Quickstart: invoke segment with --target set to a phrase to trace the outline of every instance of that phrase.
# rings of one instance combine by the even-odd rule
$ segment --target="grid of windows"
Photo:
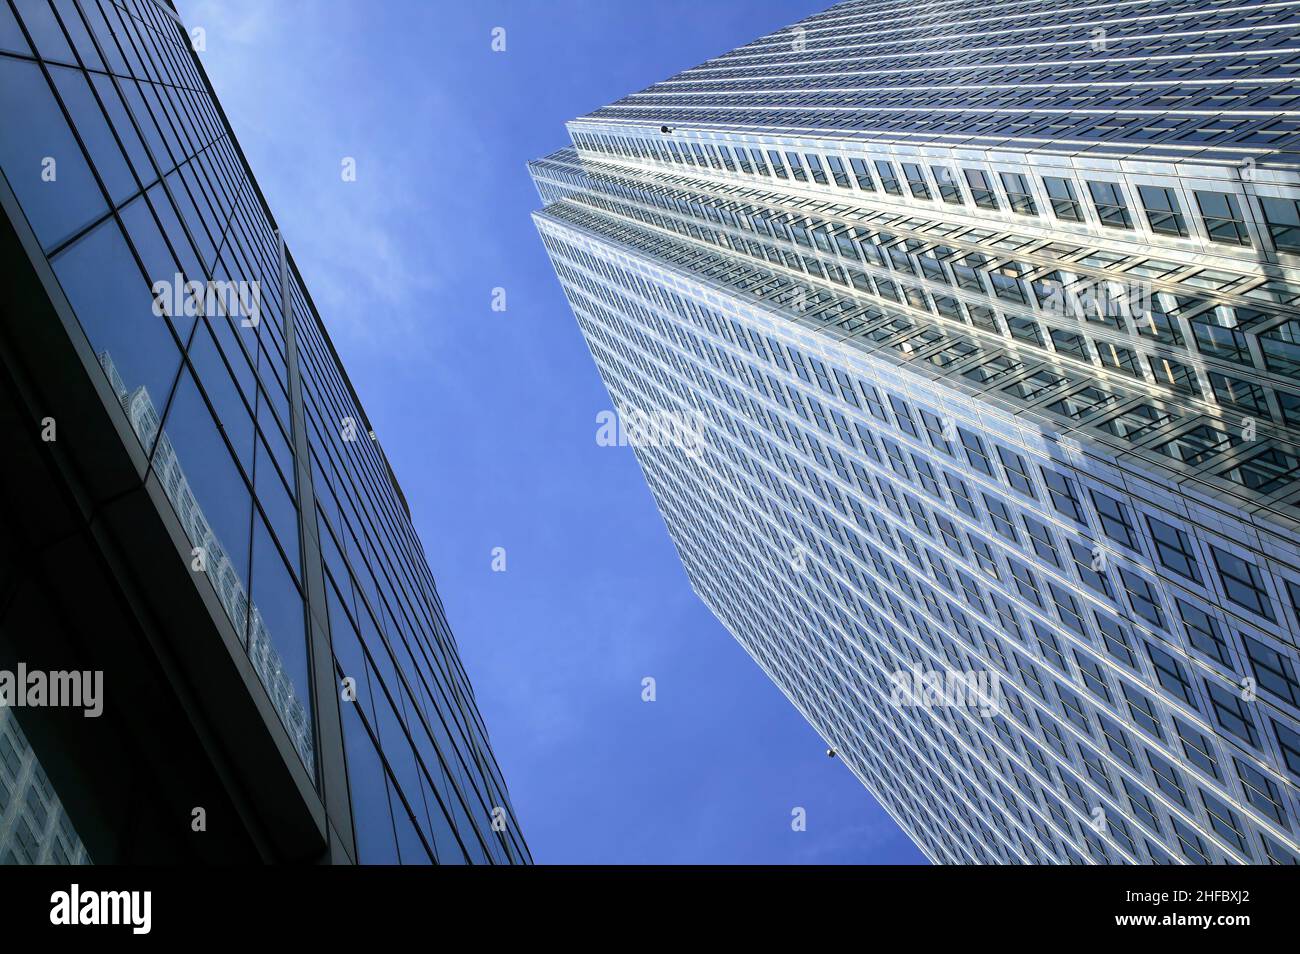
[[[1143,671],[1131,649],[1137,639],[1133,630],[1141,631],[1141,640],[1147,644],[1152,662],[1149,678],[1156,687],[1167,687],[1185,705],[1174,711],[1200,713],[1189,717],[1205,720],[1205,712],[1213,715],[1220,726],[1231,720],[1232,713],[1218,715],[1215,700],[1224,694],[1223,683],[1205,682],[1203,690],[1197,690],[1185,666],[1160,646],[1169,645],[1173,634],[1166,628],[1154,627],[1148,617],[1159,611],[1161,596],[1142,575],[1141,561],[1135,561],[1120,572],[1126,579],[1128,604],[1082,573],[1077,580],[1064,573],[1056,575],[1061,563],[1045,554],[1056,547],[1052,541],[1062,531],[1049,529],[1049,519],[1037,519],[1019,511],[1027,497],[1012,481],[1014,473],[1022,479],[1028,471],[1022,467],[1024,455],[999,445],[998,456],[1012,462],[997,472],[999,509],[1004,519],[1016,519],[1026,528],[1016,550],[992,536],[987,536],[988,530],[968,531],[971,551],[1002,554],[1018,593],[990,589],[986,581],[997,573],[984,576],[985,584],[978,581],[977,563],[964,567],[962,539],[954,534],[955,545],[945,542],[951,558],[927,559],[925,563],[912,563],[913,555],[933,551],[933,546],[943,536],[923,529],[928,526],[925,516],[929,509],[916,496],[900,494],[891,488],[900,467],[905,469],[909,459],[924,460],[920,455],[927,449],[936,454],[934,445],[911,430],[917,430],[909,420],[916,409],[897,395],[883,394],[888,412],[898,434],[888,439],[871,438],[887,449],[892,445],[899,450],[876,457],[861,450],[862,435],[878,434],[878,429],[848,432],[859,435],[843,457],[863,455],[857,466],[863,471],[864,478],[851,477],[847,479],[828,467],[824,473],[816,469],[815,460],[820,448],[832,449],[832,437],[826,430],[814,431],[815,415],[808,413],[808,421],[801,425],[802,416],[791,410],[796,401],[824,400],[813,396],[816,392],[798,383],[803,380],[795,370],[782,373],[774,363],[760,377],[755,370],[746,371],[740,355],[743,353],[731,321],[723,321],[693,298],[657,293],[658,288],[643,277],[615,274],[597,246],[566,246],[548,232],[548,242],[598,361],[615,390],[616,399],[623,398],[630,407],[644,405],[651,398],[659,402],[656,406],[695,410],[725,428],[729,423],[737,432],[729,440],[728,457],[743,447],[751,450],[729,467],[725,458],[708,459],[709,468],[723,468],[720,473],[738,479],[740,471],[753,473],[749,488],[741,484],[742,495],[726,502],[734,509],[753,497],[753,491],[768,484],[760,468],[764,459],[778,474],[788,474],[788,488],[802,488],[805,498],[777,497],[785,501],[788,513],[821,514],[813,526],[825,528],[825,532],[793,538],[811,554],[827,554],[828,568],[835,575],[846,574],[850,584],[828,576],[826,594],[832,597],[851,598],[846,607],[833,608],[826,621],[832,630],[837,619],[847,625],[850,636],[860,627],[866,601],[873,594],[890,602],[871,586],[872,568],[899,564],[885,555],[883,548],[906,556],[912,570],[887,569],[884,576],[876,579],[876,586],[894,587],[911,594],[921,607],[929,607],[925,585],[913,570],[926,574],[922,579],[936,582],[953,595],[942,594],[930,584],[929,595],[932,600],[941,597],[939,618],[960,633],[971,626],[970,615],[988,612],[983,608],[991,604],[998,607],[998,622],[980,625],[996,627],[985,631],[996,632],[999,628],[1025,633],[1025,618],[1036,634],[1043,660],[1055,661],[1054,668],[1068,674],[1071,670],[1060,654],[1065,635],[1059,636],[1046,626],[1060,623],[1077,636],[1085,636],[1089,641],[1083,645],[1104,655],[1086,655],[1077,647],[1073,655],[1080,684],[1089,694],[1065,693],[1062,712],[1083,726],[1091,725],[1090,715],[1097,714],[1100,721],[1106,711],[1124,714],[1135,730],[1146,732],[1136,738],[1167,744],[1174,735],[1160,728],[1169,715],[1168,702],[1156,703],[1165,696],[1150,685],[1140,688]],[[670,483],[677,478],[686,479],[683,463],[659,452],[652,454],[657,459],[648,472],[653,486],[657,468],[675,466],[662,477],[669,482],[661,487],[665,495],[661,500],[671,524],[687,547],[703,533],[706,535],[699,543],[701,559],[705,549],[715,542],[709,539],[708,531],[692,527],[688,521],[697,518],[694,511],[677,511],[696,488],[695,481],[673,492]],[[769,432],[761,438],[754,432],[758,418],[747,415],[744,421],[723,416],[722,407],[739,406],[748,399],[735,386],[753,380],[783,381],[784,403],[767,401],[768,406],[753,413],[762,413],[762,426]],[[1127,510],[1117,510],[1113,503],[1103,511],[1112,515],[1118,513],[1122,529],[1116,532],[1125,545],[1140,545],[1158,553],[1157,536],[1148,536],[1130,525]],[[866,495],[869,508],[872,501],[896,501],[883,507],[887,515],[883,524],[866,520],[867,508],[837,505],[835,493]],[[738,532],[738,527],[762,527],[776,516],[770,496],[764,509],[729,510],[738,514],[730,531]],[[1045,474],[1039,498],[1051,493],[1064,507],[1080,506],[1082,495]],[[968,474],[964,479],[953,468],[953,457],[938,457],[926,463],[931,473],[944,470],[944,486],[963,485],[976,479]],[[783,547],[766,549],[767,578],[763,584],[771,586],[788,551]],[[1003,670],[1005,678],[1030,680],[1021,684],[1031,687],[1042,683],[1020,666]],[[956,596],[962,592],[951,580],[954,568],[949,560],[956,560],[968,582],[970,593]],[[1027,616],[1015,595],[1038,594],[1050,590],[1052,603],[1042,597],[1028,597],[1037,612]],[[878,400],[883,396],[874,386],[855,376],[844,375],[864,395],[871,393]],[[1210,588],[1201,590],[1207,615],[1216,612],[1213,603],[1224,591]],[[1041,582],[1046,574],[1028,563],[1036,555],[1054,568],[1046,586]],[[794,694],[789,681],[797,676],[771,665],[768,670]],[[1111,680],[1124,688],[1126,699],[1133,701],[1122,710],[1117,707],[1118,696],[1110,689]],[[1135,744],[1127,733],[1096,734],[1097,741],[1105,743],[1107,738],[1126,741],[1127,746]],[[856,652],[848,657],[863,666],[861,655],[871,643],[860,639],[853,643]],[[713,387],[700,387],[702,373],[711,365],[714,373]],[[791,469],[785,457],[797,453],[811,456]],[[864,411],[853,411],[850,401],[838,409],[847,417],[863,417]],[[783,525],[789,532],[800,533],[803,525],[786,518]],[[958,507],[958,513],[942,517],[952,527],[966,514]],[[776,455],[763,448],[775,444],[776,434],[782,435],[782,448]],[[798,602],[820,622],[817,603]],[[782,342],[768,339],[766,354],[777,354]],[[1085,621],[1081,610],[1092,603],[1106,608],[1090,610],[1092,618]],[[1209,735],[1201,732],[1201,746],[1212,748],[1224,741],[1209,742]],[[1046,624],[1041,615],[1049,604],[1056,617]],[[1094,537],[1100,541],[1107,525],[1099,519]],[[991,651],[991,659],[1016,650],[1000,647]],[[1236,670],[1225,674],[1227,684],[1232,685],[1241,674]],[[863,514],[849,524],[843,515],[836,519],[835,513]],[[783,350],[787,366],[793,363],[794,354],[788,346]],[[839,548],[828,549],[828,540],[843,541]],[[769,384],[760,392],[766,399],[775,385]],[[747,594],[762,594],[752,583],[746,589]],[[1106,572],[1113,573],[1121,558],[1118,555]],[[918,445],[909,453],[902,448],[914,440]],[[1104,767],[1090,773],[1109,778]],[[818,711],[815,702],[805,705],[805,711]],[[1102,664],[1108,657],[1124,665]],[[985,493],[986,503],[994,499],[992,490]],[[854,529],[855,524],[873,536],[866,536]],[[627,296],[633,291],[644,297],[638,300]],[[994,527],[991,507],[987,527]],[[1170,778],[1181,778],[1171,766]],[[627,291],[614,291],[615,281]],[[685,385],[693,381],[697,386],[689,391]],[[1086,768],[1087,758],[1097,757],[1093,752],[1081,762]],[[1130,617],[1128,624],[1114,617]],[[1143,622],[1133,625],[1133,614]],[[702,573],[703,562],[693,568]],[[1250,735],[1242,726],[1236,726],[1246,736]],[[1080,582],[1094,591],[1081,590]],[[728,441],[720,431],[717,439]],[[714,593],[713,587],[705,587],[705,592]],[[746,630],[745,637],[758,638]],[[854,591],[863,586],[863,596]],[[859,398],[859,406],[870,402]],[[701,366],[702,355],[709,364]],[[732,388],[722,390],[730,380]],[[768,639],[780,639],[774,632]],[[777,412],[778,405],[788,410]],[[1029,485],[1037,492],[1036,482]],[[761,650],[749,647],[761,656]],[[1156,860],[1165,860],[1156,852]],[[733,347],[722,350],[728,342]],[[740,466],[741,459],[750,466]],[[969,500],[969,490],[962,495]],[[771,513],[764,521],[764,511]],[[962,651],[958,643],[954,652]],[[780,423],[773,423],[772,414]],[[1104,727],[1106,722],[1095,723]]]
[[[674,413],[699,424],[696,447],[638,446],[635,450],[696,591],[933,860],[951,862],[1296,863],[1300,752],[1296,697],[1300,564],[1294,534],[1300,479],[1293,356],[1300,285],[1285,264],[1288,213],[1255,181],[1188,183],[1190,164],[1149,176],[1009,150],[996,156],[950,147],[996,133],[1004,150],[1030,127],[1008,117],[1030,113],[1045,139],[1091,136],[1118,150],[1134,146],[1136,130],[1121,116],[1103,120],[1109,90],[1070,91],[1051,116],[1030,73],[1034,57],[1066,61],[1072,87],[1116,75],[1115,49],[1084,63],[1089,23],[1125,24],[1167,54],[1193,43],[1149,21],[1253,16],[1180,4],[1104,4],[1071,15],[1033,47],[955,48],[975,37],[1042,27],[1010,4],[846,2],[798,25],[799,50],[783,30],[569,124],[574,145],[530,166],[545,207],[534,219],[616,407]],[[928,706],[899,702],[900,673],[995,674],[1001,703]],[[782,153],[831,171],[824,181],[767,183],[738,159],[780,140]],[[1142,303],[1118,306],[1108,295],[1118,283],[1142,288]],[[1165,102],[1161,141],[1172,141],[1186,120]],[[952,96],[911,73],[955,72]],[[708,143],[697,162],[680,142]]]
[[[979,230],[950,230],[936,242],[934,225],[909,220],[905,232],[891,215],[813,201],[804,203],[798,218],[782,210],[776,194],[734,190],[724,199],[701,181],[652,175],[651,183],[604,163],[593,166],[606,185],[599,193],[571,191],[571,200],[691,238],[768,265],[775,263],[827,287],[806,289],[806,299],[828,302],[807,311],[854,340],[886,341],[906,352],[956,370],[966,362],[990,367],[988,334],[1090,366],[1111,369],[1143,386],[1126,386],[1122,379],[1091,386],[1059,365],[1008,378],[998,395],[1027,400],[1075,421],[1092,420],[1110,436],[1178,458],[1183,439],[1164,436],[1215,428],[1185,395],[1205,396],[1236,415],[1249,414],[1259,427],[1269,420],[1292,421],[1285,409],[1300,401],[1295,380],[1284,374],[1252,381],[1259,370],[1249,339],[1259,341],[1259,354],[1288,346],[1278,339],[1286,314],[1220,304],[1200,286],[1178,285],[1177,275],[1204,269],[1168,267],[1172,282],[1147,285],[1141,307],[1107,290],[1127,275],[1147,273],[1150,257],[1100,256],[1094,249]],[[1219,448],[1180,459],[1216,472],[1234,489],[1263,490],[1280,501],[1295,499],[1295,454],[1284,432],[1268,457],[1219,457]],[[888,310],[867,305],[850,308],[830,296],[841,286],[890,302]],[[572,154],[561,154],[537,166],[561,178],[580,168]],[[1228,314],[1249,316],[1248,332],[1218,324]],[[1171,403],[1152,403],[1162,392],[1151,384],[1168,386]],[[919,326],[930,315],[943,321],[921,333]],[[1210,369],[1222,360],[1233,374]],[[768,281],[781,281],[779,272],[768,270]],[[1236,438],[1229,434],[1222,450],[1229,450]],[[992,247],[998,256],[976,250]],[[984,373],[972,367],[965,377]]]
[[[1209,11],[1197,0],[1113,0],[1074,11],[1008,0],[979,4],[950,0],[908,5],[897,0],[851,0],[692,68],[592,113],[602,121],[677,126],[689,124],[726,129],[740,125],[780,135],[851,133],[878,142],[922,139],[961,147],[1040,149],[1050,143],[1061,151],[1090,150],[1100,155],[1182,160],[1193,150],[1214,150],[1238,162],[1262,147],[1294,154],[1297,128],[1291,117],[1299,94],[1285,80],[1297,62],[1293,47],[1297,26],[1288,9],[1236,2],[1215,4]],[[1232,78],[1232,96],[1219,95],[1208,84]],[[1098,42],[1097,26],[1105,25],[1105,42]]]

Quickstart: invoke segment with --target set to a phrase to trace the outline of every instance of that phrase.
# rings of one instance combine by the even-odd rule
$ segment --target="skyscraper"
[[[7,445],[0,490],[0,861],[522,863],[530,859],[401,488],[202,68],[198,41],[163,0],[20,0],[0,5],[0,260],[0,413]],[[25,689],[26,673],[52,686],[102,678],[102,699],[80,708]]]
[[[569,123],[572,145],[530,165],[544,206],[534,219],[617,411],[673,427],[637,427],[636,454],[696,592],[926,854],[938,863],[1296,863],[1300,853],[1300,535],[1300,117],[1292,10],[1244,2],[1104,2],[1075,6],[953,0],[850,0]]]

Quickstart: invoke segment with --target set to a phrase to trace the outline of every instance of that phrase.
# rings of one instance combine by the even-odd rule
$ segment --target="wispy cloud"
[[[448,185],[439,173],[448,147],[444,129],[456,127],[455,105],[428,76],[413,75],[410,58],[397,55],[387,61],[373,49],[393,39],[377,30],[364,9],[354,4],[198,0],[180,5],[186,24],[206,30],[205,65],[290,246],[336,341],[352,355],[362,349],[405,363],[436,347],[446,310],[435,305],[456,275],[455,261],[467,239],[446,229],[447,217],[438,215]],[[293,56],[266,56],[288,39],[293,43]],[[461,132],[456,148],[474,148],[474,135]],[[343,177],[345,160],[355,168],[355,179]]]

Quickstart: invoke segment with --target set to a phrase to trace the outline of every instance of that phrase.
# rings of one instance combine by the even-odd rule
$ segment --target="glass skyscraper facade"
[[[1300,181],[1297,25],[1290,7],[1221,0],[1064,4],[1026,0],[850,0],[569,123],[572,145],[530,165],[544,207],[534,218],[616,410],[672,422],[699,439],[631,441],[695,590],[930,859],[940,863],[1297,863],[1300,852]]]
[[[402,491],[203,70],[196,42],[171,5],[157,0],[6,0],[0,3],[0,252],[6,276],[0,332],[0,412],[9,442],[0,519],[0,669],[103,672],[104,712],[93,719],[47,707],[7,708],[0,715],[0,860],[524,863],[530,859]]]

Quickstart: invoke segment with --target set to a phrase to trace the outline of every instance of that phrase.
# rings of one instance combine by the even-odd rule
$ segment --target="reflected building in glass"
[[[104,714],[87,719],[79,709],[25,708],[0,712],[0,861],[526,863],[530,858],[401,489],[172,5],[154,0],[25,0],[0,6],[0,249],[7,277],[0,320],[0,416],[10,443],[0,489],[9,506],[0,509],[0,670],[103,671]]]
[[[641,441],[635,452],[696,592],[904,829],[936,863],[1297,863],[1300,810],[1300,159],[1297,27],[1287,8],[1232,2],[1097,3],[1071,11],[1005,2],[851,0],[568,123],[572,145],[530,165],[544,206],[534,219],[616,408],[697,422],[700,442]]]
[[[0,706],[0,865],[38,864],[90,864],[91,860],[87,855],[47,776],[26,739],[11,709]]]

